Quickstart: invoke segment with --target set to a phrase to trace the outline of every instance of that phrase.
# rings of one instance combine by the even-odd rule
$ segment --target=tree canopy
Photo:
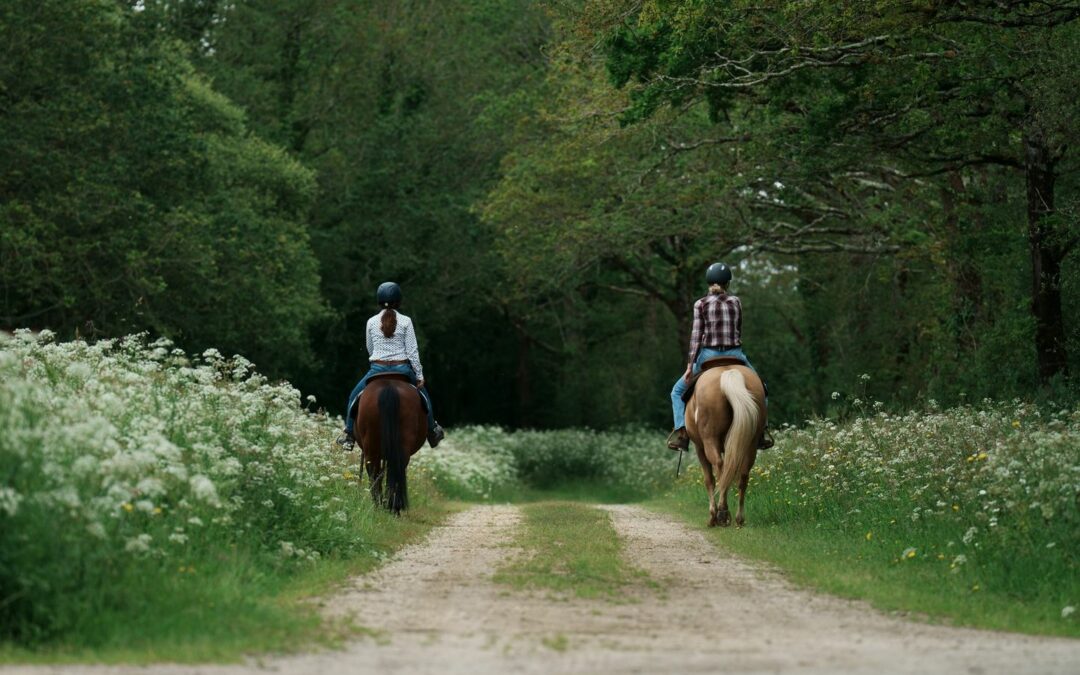
[[[871,394],[901,405],[929,396],[949,403],[979,397],[1066,394],[1080,348],[1078,185],[1080,2],[1002,2],[595,0],[535,3],[524,0],[236,0],[13,0],[0,9],[0,327],[47,327],[92,338],[144,330],[171,337],[187,348],[241,353],[274,376],[290,378],[335,413],[366,363],[362,333],[378,283],[392,278],[405,286],[405,311],[416,319],[427,376],[443,420],[531,426],[669,424],[667,391],[684,366],[692,306],[709,263],[722,258],[735,268],[733,291],[743,299],[746,352],[770,385],[772,417],[794,422],[837,405],[831,393]]]

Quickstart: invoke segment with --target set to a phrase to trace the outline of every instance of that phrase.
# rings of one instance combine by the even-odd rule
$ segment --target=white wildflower
[[[11,487],[0,487],[0,512],[6,513],[10,517],[14,517],[18,511],[19,504],[24,498]]]
[[[219,497],[215,486],[211,479],[204,475],[200,474],[191,477],[189,482],[193,496],[200,501],[216,506],[220,504]]]
[[[86,527],[86,531],[94,538],[103,540],[107,538],[107,533],[103,525],[99,522],[90,522]]]
[[[129,552],[140,553],[149,551],[152,540],[151,535],[143,533],[128,539],[125,545],[125,550]]]

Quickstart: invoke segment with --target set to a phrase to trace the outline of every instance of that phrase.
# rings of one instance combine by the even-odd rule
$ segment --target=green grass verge
[[[897,519],[867,536],[867,531],[846,526],[842,516],[831,519],[819,515],[802,518],[780,494],[768,494],[751,486],[747,499],[747,527],[707,529],[708,510],[705,492],[699,479],[685,482],[665,496],[650,501],[645,505],[678,515],[696,527],[706,531],[710,540],[736,554],[773,563],[796,583],[846,598],[863,599],[882,610],[908,612],[931,622],[1036,634],[1080,636],[1080,623],[1062,618],[1062,606],[1067,598],[1080,598],[1080,579],[1028,577],[1021,592],[994,584],[994,569],[983,567],[981,582],[978,573],[952,574],[947,552],[917,549],[910,559],[896,553],[910,545],[909,523]]]
[[[266,560],[242,551],[223,552],[213,561],[189,571],[147,575],[142,581],[134,575],[128,582],[143,585],[132,589],[130,595],[142,599],[140,607],[88,617],[62,640],[42,644],[32,649],[0,642],[0,664],[25,663],[71,663],[236,662],[249,653],[292,652],[314,646],[334,646],[343,639],[367,631],[365,627],[327,621],[319,615],[318,597],[327,595],[352,576],[370,571],[403,545],[420,539],[456,507],[432,496],[434,489],[414,490],[416,504],[401,519],[380,512],[371,520],[367,538],[369,552],[342,559],[327,557],[298,569],[294,566],[269,567]]]
[[[622,547],[607,512],[585,504],[559,501],[528,503],[522,507],[524,521],[513,544],[521,549],[521,553],[496,573],[495,580],[518,589],[539,589],[586,598],[620,599],[627,586],[642,583],[646,578],[645,573],[630,566],[622,556]]]

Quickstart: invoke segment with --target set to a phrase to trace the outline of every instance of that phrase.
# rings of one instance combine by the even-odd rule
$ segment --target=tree
[[[683,107],[702,99],[718,114],[741,101],[797,117],[801,134],[793,148],[800,160],[816,164],[815,158],[845,157],[860,164],[859,171],[876,180],[934,179],[945,175],[964,181],[979,167],[1002,167],[1016,171],[1025,183],[1026,225],[1031,265],[1031,307],[1039,375],[1044,381],[1068,370],[1061,293],[1061,266],[1078,241],[1076,230],[1061,215],[1075,210],[1075,193],[1069,192],[1063,207],[1058,178],[1073,171],[1075,160],[1069,153],[1077,138],[1075,97],[1064,95],[1078,86],[1075,64],[1080,53],[1080,2],[963,2],[929,2],[920,4],[847,2],[773,3],[741,2],[724,3],[670,2],[620,3],[605,14],[610,71],[617,85],[630,87],[634,104],[625,117],[629,121],[650,117],[665,104]]]
[[[310,360],[309,327],[324,312],[318,290],[318,270],[303,223],[313,200],[313,175],[278,149],[250,135],[241,112],[194,73],[179,47],[137,13],[107,0],[80,0],[76,2],[12,2],[0,7],[0,35],[6,51],[0,70],[0,256],[5,273],[0,281],[0,323],[14,327],[33,325],[92,336],[147,330],[173,337],[189,348],[215,347],[244,354],[275,375]]]

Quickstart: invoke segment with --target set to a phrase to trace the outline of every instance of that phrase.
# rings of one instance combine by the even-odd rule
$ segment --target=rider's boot
[[[761,436],[758,440],[758,449],[768,449],[774,446],[775,442],[767,428],[764,428]]]
[[[352,432],[344,429],[335,441],[336,444],[347,450],[352,448],[355,443],[355,438]]]
[[[445,436],[443,428],[436,421],[434,425],[429,431],[427,438],[430,447],[435,448]]]
[[[667,440],[667,447],[673,450],[688,450],[690,438],[684,426],[672,431]]]

